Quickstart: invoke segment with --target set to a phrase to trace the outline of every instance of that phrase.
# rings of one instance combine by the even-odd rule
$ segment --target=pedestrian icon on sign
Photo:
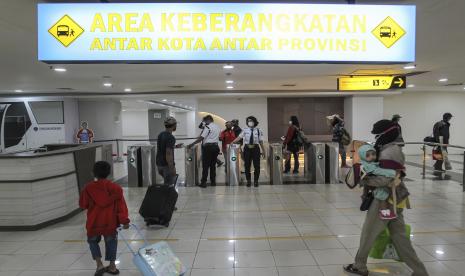
[[[69,36],[74,36],[75,34],[75,32],[72,28]]]

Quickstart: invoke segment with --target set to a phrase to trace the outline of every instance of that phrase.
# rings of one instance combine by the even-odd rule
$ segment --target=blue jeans
[[[111,236],[104,236],[105,248],[105,260],[108,261],[114,261],[116,260],[117,250],[117,246],[118,242],[117,235],[113,235]],[[101,236],[94,236],[92,237],[88,237],[88,242],[91,253],[94,260],[97,258],[102,258],[99,243],[101,240]]]

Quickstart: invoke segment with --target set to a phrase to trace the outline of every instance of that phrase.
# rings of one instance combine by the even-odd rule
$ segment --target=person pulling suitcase
[[[169,117],[164,120],[165,130],[158,135],[157,142],[157,148],[156,163],[159,174],[163,177],[165,186],[171,186],[175,184],[176,175],[176,169],[174,159],[174,149],[183,147],[183,144],[176,145],[176,140],[172,133],[176,131],[177,125],[177,120],[173,117]]]
[[[176,205],[178,194],[175,188],[177,179],[176,169],[174,159],[174,148],[181,148],[183,144],[176,145],[176,140],[172,133],[176,131],[177,123],[176,119],[173,117],[168,117],[164,122],[165,126],[165,130],[159,134],[157,141],[157,148],[156,163],[159,174],[164,178],[164,185],[155,185],[149,186],[139,211],[140,214],[144,219],[148,227],[153,224],[158,225],[162,225],[168,227],[173,213],[176,209],[175,205]]]

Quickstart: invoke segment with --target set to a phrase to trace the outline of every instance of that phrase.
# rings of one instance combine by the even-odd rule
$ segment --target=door
[[[26,134],[28,130],[31,126],[31,121],[24,103],[18,102],[20,103],[15,103],[7,104],[3,112],[4,112],[3,120],[2,124],[3,128],[3,148],[7,151],[19,151],[27,149],[27,139]]]

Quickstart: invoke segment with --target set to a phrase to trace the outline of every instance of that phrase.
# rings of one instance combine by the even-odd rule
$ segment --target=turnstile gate
[[[330,142],[326,143],[325,154],[326,154],[325,171],[325,182],[328,184],[336,184],[340,182],[339,179],[339,143]]]
[[[325,167],[326,163],[325,158],[326,157],[325,150],[325,143],[313,143],[305,149],[305,177],[309,180],[311,184],[325,184]]]
[[[227,150],[227,155],[225,159],[226,171],[226,184],[230,186],[237,186],[241,184],[241,179],[240,164],[241,154],[240,145],[236,144],[229,144]]]
[[[128,170],[128,186],[133,187],[143,187],[151,185],[156,184],[156,176],[157,172],[156,163],[156,146],[152,145],[135,145],[131,146],[128,146],[127,156]]]
[[[273,185],[282,185],[283,183],[283,148],[282,144],[278,143],[274,143],[276,144],[270,144],[269,151],[269,156],[270,178],[270,184]]]
[[[198,145],[194,145],[193,147],[189,148],[185,148],[185,185],[188,187],[196,186],[199,185],[199,175],[200,153],[200,146]]]

